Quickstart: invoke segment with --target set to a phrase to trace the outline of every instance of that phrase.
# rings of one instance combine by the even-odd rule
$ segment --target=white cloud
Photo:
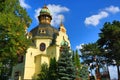
[[[51,25],[56,26],[60,24],[61,18],[62,16],[64,22],[64,15],[61,13],[66,12],[70,11],[69,10],[68,8],[60,5],[59,5],[50,4],[46,6],[48,7],[50,11],[52,16],[52,20]],[[38,18],[41,8],[39,8],[35,10],[35,17],[38,21]]]
[[[90,25],[97,26],[99,23],[101,19],[108,17],[109,14],[107,12],[103,11],[101,11],[101,12],[95,15],[93,15],[89,17],[88,16],[85,20],[85,24],[87,25]]]
[[[38,21],[38,17],[40,13],[41,8],[39,8],[35,10],[35,15],[34,16],[37,21]]]
[[[30,5],[29,5],[25,3],[25,0],[19,0],[20,4],[20,6],[27,9],[27,8],[31,8]]]
[[[76,45],[76,49],[82,49],[82,45],[84,45],[84,43],[81,44],[77,46]]]
[[[115,13],[113,14],[120,12],[120,8],[116,6],[111,6],[106,8],[105,9],[105,10],[111,13]]]
[[[98,14],[91,15],[90,17],[86,17],[85,21],[83,22],[87,25],[97,26],[100,22],[100,20],[105,18],[109,16],[111,14],[115,14],[119,12],[120,12],[120,8],[116,6],[112,6],[105,8],[101,10]]]

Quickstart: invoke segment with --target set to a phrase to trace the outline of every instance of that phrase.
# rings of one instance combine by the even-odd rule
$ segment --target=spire
[[[61,17],[60,28],[59,28],[61,32],[66,33],[66,30],[62,21],[63,19],[62,15]]]
[[[45,3],[44,7],[45,5],[46,7],[46,2],[48,1],[44,0],[44,5]]]
[[[60,16],[60,20],[61,18],[60,23],[60,27],[63,26],[64,26],[63,23],[63,16]]]
[[[43,7],[40,12],[42,11],[42,9],[46,9],[46,12],[48,10],[49,15],[50,13],[50,12],[46,4],[45,3]]]

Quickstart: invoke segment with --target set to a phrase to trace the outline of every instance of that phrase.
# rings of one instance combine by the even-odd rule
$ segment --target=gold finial
[[[59,27],[60,31],[62,31],[64,33],[66,33],[66,30],[62,21],[64,16],[61,15],[60,18],[61,22],[60,23],[60,29]]]
[[[46,1],[47,0],[44,0],[44,7],[42,8],[47,8]]]
[[[44,4],[46,5],[46,0],[44,0]]]
[[[44,8],[48,9],[46,4],[44,4],[43,8]]]

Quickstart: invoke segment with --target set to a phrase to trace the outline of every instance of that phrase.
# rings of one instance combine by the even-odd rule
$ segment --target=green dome
[[[64,40],[61,42],[61,46],[67,45],[68,47],[68,42]]]
[[[50,14],[50,10],[46,7],[48,6],[45,6],[41,9],[40,14]]]

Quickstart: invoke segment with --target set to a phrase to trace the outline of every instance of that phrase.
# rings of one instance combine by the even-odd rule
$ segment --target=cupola
[[[46,5],[43,5],[45,6],[41,9],[40,14],[38,17],[40,25],[41,24],[50,24],[52,19],[52,17],[50,13],[50,11]]]

